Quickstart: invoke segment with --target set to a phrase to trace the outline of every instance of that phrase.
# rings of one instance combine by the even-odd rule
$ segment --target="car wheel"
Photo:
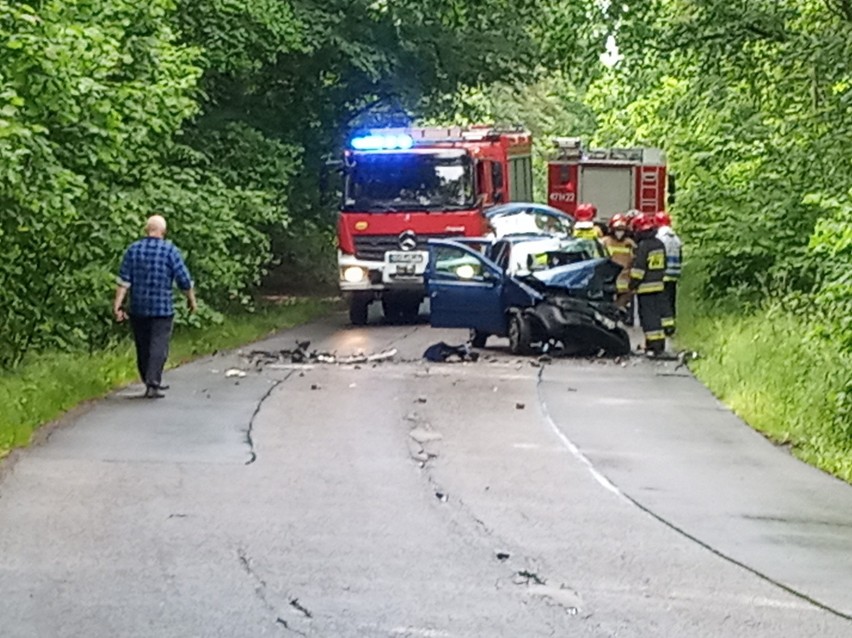
[[[357,326],[363,326],[367,324],[368,320],[368,309],[371,300],[369,296],[361,294],[353,294],[349,303],[349,318],[352,325]]]
[[[510,349],[513,354],[520,355],[528,355],[532,354],[532,327],[529,319],[525,316],[521,314],[513,314],[510,319],[509,326],[509,333]]]
[[[620,328],[615,331],[615,345],[610,352],[613,356],[622,356],[629,355],[631,351],[630,339],[626,331]]]
[[[487,340],[490,334],[473,329],[471,330],[470,341],[472,346],[476,348],[484,348],[486,344]]]

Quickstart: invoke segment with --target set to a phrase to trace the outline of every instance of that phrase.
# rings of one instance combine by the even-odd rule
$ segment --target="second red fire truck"
[[[667,196],[674,194],[674,183],[668,177],[665,154],[662,150],[653,148],[627,148],[585,149],[578,138],[555,138],[555,153],[548,165],[548,204],[573,216],[579,203],[594,204],[598,211],[598,218],[605,221],[615,214],[635,210],[652,214],[665,209]]]
[[[489,127],[386,129],[369,131],[352,138],[344,154],[344,195],[338,222],[338,260],[340,289],[349,296],[349,317],[354,326],[367,323],[369,305],[374,301],[381,301],[385,316],[391,320],[416,316],[425,294],[423,277],[428,261],[427,241],[431,238],[476,237],[488,232],[483,211],[491,206],[512,201],[531,201],[533,196],[531,136],[524,130],[502,130]]]

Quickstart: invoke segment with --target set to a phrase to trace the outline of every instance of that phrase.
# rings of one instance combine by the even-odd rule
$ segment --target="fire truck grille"
[[[359,259],[373,261],[383,261],[385,256],[385,252],[389,251],[400,250],[399,239],[398,235],[358,235],[354,239],[356,257]],[[417,236],[417,245],[415,250],[425,250],[429,239],[436,239],[462,236],[464,233],[441,233],[437,234],[423,234]]]

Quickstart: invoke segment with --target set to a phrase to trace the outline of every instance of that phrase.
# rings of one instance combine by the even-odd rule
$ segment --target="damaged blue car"
[[[429,242],[430,259],[426,274],[426,284],[431,306],[431,326],[445,328],[469,328],[474,347],[484,347],[490,336],[509,337],[511,352],[523,356],[553,347],[562,349],[566,354],[589,355],[603,352],[614,357],[630,353],[630,340],[623,326],[624,311],[615,304],[616,279],[622,267],[609,260],[588,254],[581,246],[564,243],[540,255],[529,253],[529,243],[541,240],[524,233],[517,236],[504,236],[499,240],[433,240]],[[522,251],[529,268],[513,268],[512,251]]]

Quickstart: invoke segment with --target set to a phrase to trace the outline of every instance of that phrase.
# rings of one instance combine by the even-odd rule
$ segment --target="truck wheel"
[[[490,335],[487,333],[472,329],[470,337],[471,345],[476,348],[484,348],[486,344],[487,340]]]
[[[525,316],[521,314],[513,314],[510,319],[509,326],[510,351],[514,354],[527,356],[533,353],[531,345],[532,339],[532,327],[529,319]]]
[[[349,318],[352,325],[357,326],[363,326],[367,324],[368,320],[368,310],[370,302],[370,296],[356,293],[351,296],[349,304]]]

